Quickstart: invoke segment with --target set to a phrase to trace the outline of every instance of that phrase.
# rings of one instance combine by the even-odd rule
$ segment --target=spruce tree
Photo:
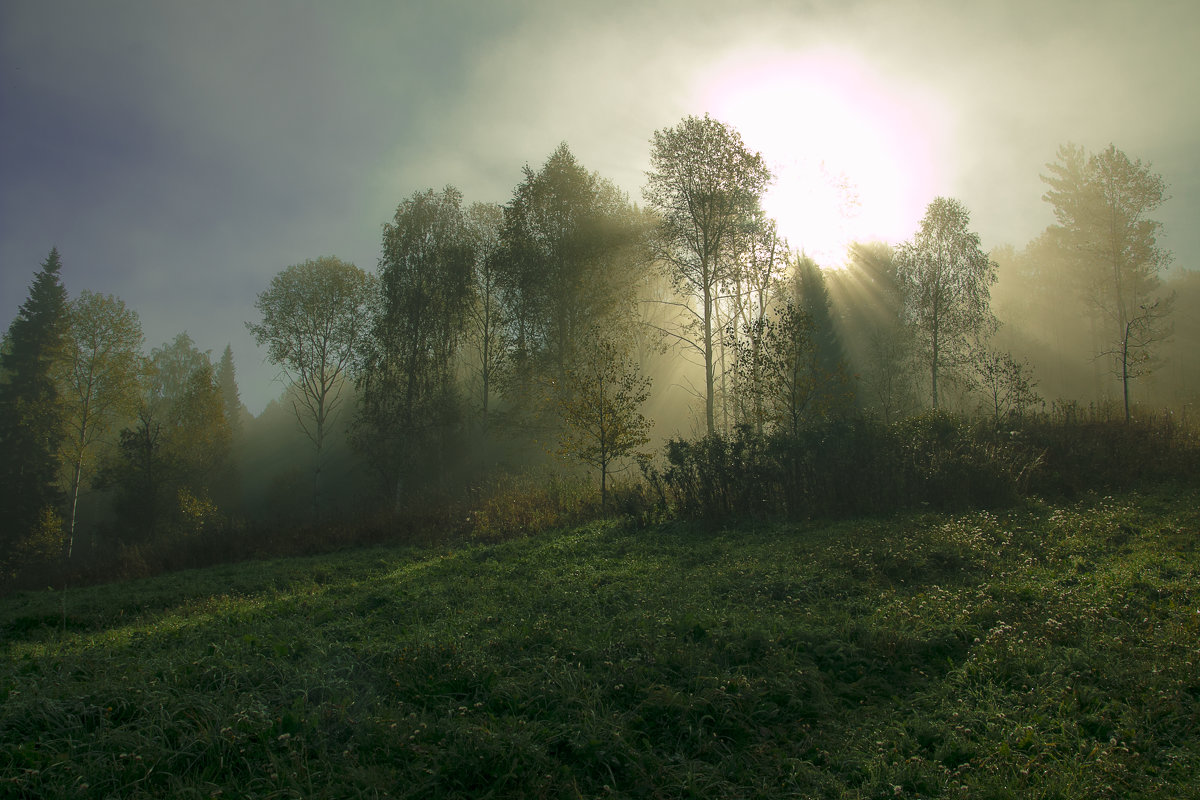
[[[245,409],[240,399],[240,393],[236,380],[236,373],[231,345],[227,345],[216,368],[216,379],[222,398],[225,417],[231,432],[235,439],[240,435],[241,427]]]
[[[822,386],[821,401],[827,409],[843,408],[852,401],[852,391],[846,373],[846,356],[835,321],[830,295],[825,276],[819,266],[811,258],[802,255],[797,258],[794,282],[794,293],[798,309],[809,321],[816,367],[829,379]]]
[[[61,261],[56,248],[52,250],[31,284],[29,295],[8,329],[7,347],[0,357],[0,497],[4,511],[0,527],[0,560],[15,565],[17,548],[29,539],[48,511],[56,513],[63,496],[58,485],[59,462],[57,457],[64,430],[56,374],[66,346],[68,333],[67,294],[60,277]]]

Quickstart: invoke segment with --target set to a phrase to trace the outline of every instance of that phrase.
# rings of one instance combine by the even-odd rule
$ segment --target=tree
[[[64,366],[63,395],[67,434],[63,449],[70,471],[66,555],[69,560],[73,552],[80,488],[89,457],[96,442],[110,431],[115,422],[135,414],[143,387],[141,381],[144,360],[141,354],[143,337],[138,316],[120,300],[110,295],[95,294],[85,290],[70,305],[68,311],[70,334]]]
[[[1152,366],[1151,347],[1170,335],[1170,328],[1163,323],[1169,314],[1175,298],[1171,295],[1139,306],[1126,320],[1121,336],[1113,348],[1100,353],[1113,358],[1113,372],[1121,382],[1123,391],[1124,418],[1127,424],[1131,418],[1129,389],[1131,380],[1149,373]]]
[[[389,484],[394,486],[396,504],[402,503],[406,478],[434,479],[443,476],[449,437],[457,422],[459,405],[454,365],[470,303],[475,255],[465,225],[461,192],[448,185],[441,193],[418,191],[399,205],[392,222],[384,225],[380,262],[380,308],[365,346],[364,367],[359,376],[362,400],[359,439]]]
[[[187,332],[183,331],[171,341],[153,349],[151,353],[151,367],[148,373],[149,384],[146,401],[155,416],[162,417],[183,396],[194,373],[199,369],[211,367],[211,362],[207,351],[200,351]]]
[[[314,509],[320,510],[323,452],[328,426],[339,410],[343,390],[359,346],[369,327],[368,311],[373,285],[369,276],[353,264],[329,255],[287,267],[273,278],[268,288],[258,295],[255,305],[261,316],[261,322],[247,325],[259,345],[267,347],[269,360],[280,368],[292,388],[292,408],[300,427],[316,446],[316,461],[314,472]]]
[[[896,268],[895,251],[884,242],[859,243],[850,246],[848,268],[830,273],[828,283],[843,317],[842,331],[846,348],[860,378],[859,402],[866,408],[878,414],[886,425],[906,416],[917,404],[912,355],[912,332],[904,325],[902,299]]]
[[[736,261],[735,247],[755,220],[762,194],[772,177],[759,154],[748,152],[736,130],[706,115],[702,119],[690,115],[674,128],[656,131],[652,139],[651,166],[643,197],[660,215],[657,252],[681,292],[689,301],[686,307],[689,320],[687,331],[676,334],[678,342],[702,355],[705,373],[705,416],[708,433],[715,431],[714,404],[714,346],[721,331],[714,314],[720,284],[727,279]]]
[[[477,377],[482,431],[487,434],[492,400],[497,382],[502,373],[507,360],[509,339],[506,332],[506,318],[501,291],[500,259],[503,212],[499,205],[474,202],[467,210],[465,222],[473,253],[473,295],[468,310],[467,340],[476,353],[473,368]]]
[[[231,345],[227,344],[216,369],[216,380],[221,392],[224,410],[227,422],[235,439],[240,435],[244,419],[248,413],[240,398],[240,393],[236,378],[236,372]]]
[[[1162,323],[1170,301],[1158,302],[1153,297],[1160,284],[1159,273],[1171,262],[1171,253],[1157,246],[1162,224],[1148,216],[1167,200],[1165,181],[1146,164],[1130,158],[1111,144],[1098,154],[1088,154],[1082,147],[1069,144],[1059,148],[1057,162],[1046,165],[1050,174],[1041,177],[1050,188],[1042,197],[1053,206],[1057,224],[1049,230],[1073,264],[1080,291],[1093,310],[1100,327],[1097,353],[1113,357],[1113,372],[1121,380],[1127,420],[1129,416],[1129,381],[1148,370],[1148,359],[1142,359],[1136,369],[1128,369],[1129,342],[1136,341],[1138,354],[1148,356],[1153,344],[1165,338],[1167,331]]]
[[[775,313],[749,327],[735,344],[735,369],[741,389],[750,394],[758,416],[753,421],[760,431],[764,421],[769,422],[774,429],[796,437],[807,422],[826,416],[848,401],[843,367],[839,364],[829,369],[822,362],[812,317],[789,298]]]
[[[823,405],[830,407],[851,400],[853,393],[846,376],[846,356],[834,320],[833,307],[825,274],[813,259],[802,254],[796,254],[794,261],[794,275],[791,289],[798,309],[810,319],[815,363],[823,375],[834,376],[836,380],[825,385],[830,397],[823,399]]]
[[[0,560],[8,560],[22,539],[30,535],[48,512],[57,512],[62,494],[59,488],[59,447],[64,434],[63,419],[57,378],[68,340],[69,329],[66,291],[60,277],[61,259],[54,247],[33,279],[27,299],[10,325],[7,336],[7,348],[0,357],[0,497],[3,501],[4,515],[0,537]]]
[[[990,311],[989,287],[996,281],[996,266],[981,249],[979,235],[968,230],[969,214],[965,206],[955,200],[939,197],[930,204],[913,240],[900,246],[896,253],[895,268],[902,299],[903,318],[914,333],[921,353],[929,368],[933,409],[939,406],[939,376],[947,368],[953,368],[965,362],[982,336],[995,328],[996,323]]]
[[[714,306],[714,317],[719,327],[727,333],[721,342],[719,361],[723,417],[722,429],[729,430],[728,412],[731,406],[739,417],[753,416],[756,426],[761,426],[762,408],[756,406],[749,410],[743,407],[747,397],[762,399],[757,387],[752,387],[749,395],[742,391],[744,385],[738,386],[731,404],[726,379],[731,370],[725,355],[736,344],[741,334],[759,330],[782,286],[782,278],[788,264],[787,244],[778,234],[775,222],[764,214],[760,208],[752,220],[736,232],[736,243],[729,250],[737,259],[722,282],[718,301]],[[751,334],[749,341],[751,348],[757,346],[759,339]],[[735,374],[734,383],[740,380]]]
[[[633,314],[635,286],[641,265],[648,261],[641,251],[644,238],[642,219],[615,185],[586,170],[563,143],[554,151],[537,173],[525,166],[523,179],[504,208],[499,274],[511,325],[512,356],[518,392],[528,390],[535,377],[559,380],[586,332],[597,327],[609,329],[626,326]]]
[[[648,397],[651,383],[650,379],[642,376],[636,364],[619,350],[612,339],[599,335],[589,337],[578,359],[568,366],[559,389],[558,406],[564,425],[560,437],[561,453],[574,457],[599,471],[602,507],[606,505],[607,483],[614,462],[629,455],[648,441],[649,421],[638,411]]]
[[[998,430],[1003,421],[1011,417],[1021,417],[1026,409],[1040,400],[1035,390],[1037,383],[1027,362],[1019,362],[1009,353],[986,352],[977,356],[973,365],[974,379],[984,398],[983,407],[992,418],[994,425]]]
[[[99,484],[116,488],[114,504],[123,537],[147,540],[172,532],[194,534],[216,518],[215,500],[229,493],[232,436],[224,411],[223,400],[208,353],[197,349],[186,332],[152,351],[147,370],[148,389],[141,402],[134,425],[121,432],[118,459],[103,472]]]

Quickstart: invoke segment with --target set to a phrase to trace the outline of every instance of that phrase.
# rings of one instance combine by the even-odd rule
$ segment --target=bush
[[[713,434],[694,441],[670,440],[665,451],[667,466],[660,472],[648,471],[646,478],[676,513],[695,518],[716,519],[739,515],[803,517],[882,513],[909,507],[928,506],[940,509],[1001,506],[1016,500],[1039,456],[1028,448],[995,437],[988,441],[961,421],[943,413],[933,412],[889,426],[868,418],[842,419],[811,427],[796,436],[756,434],[751,428],[739,428],[729,437]]]

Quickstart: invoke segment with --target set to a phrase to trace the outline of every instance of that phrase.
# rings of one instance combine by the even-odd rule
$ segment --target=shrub
[[[868,418],[834,420],[802,430],[798,435],[759,435],[749,428],[738,428],[731,436],[709,435],[695,441],[671,440],[666,447],[666,467],[660,472],[649,471],[646,477],[663,501],[684,516],[714,520],[737,515],[764,516],[843,516],[860,513],[882,513],[908,507],[927,506],[943,509],[998,506],[1014,502],[1038,457],[1032,450],[996,437],[989,440],[948,414],[934,412],[889,426]]]

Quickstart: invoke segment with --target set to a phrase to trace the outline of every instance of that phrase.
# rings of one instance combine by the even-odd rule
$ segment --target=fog
[[[661,467],[667,442],[785,432],[851,418],[891,424],[938,410],[998,428],[1072,419],[1194,421],[1200,385],[1200,256],[1197,80],[1195,4],[809,3],[781,10],[778,3],[563,4],[533,1],[504,4],[203,6],[15,1],[0,10],[0,170],[0,323],[13,335],[40,264],[56,251],[69,303],[93,291],[136,312],[148,365],[136,393],[78,441],[79,522],[96,548],[143,544],[166,531],[268,527],[476,505],[519,478],[588,496],[599,485],[629,486]],[[287,269],[331,255],[378,289],[353,309],[362,329],[347,371],[318,379],[346,391],[342,408],[321,422],[321,450],[305,405],[324,402],[246,326],[262,321],[262,293]],[[736,149],[771,173],[712,253],[687,253],[668,204],[654,194],[656,137],[703,118],[738,137]],[[1092,156],[1112,152],[1166,187],[1160,199],[1126,220],[1142,244],[1114,256],[1132,276],[1108,301],[1086,215],[1065,223],[1047,180],[1066,145]],[[940,359],[911,286],[927,212],[952,198],[986,270]],[[587,446],[590,381],[622,388],[619,430],[597,448]],[[168,362],[191,365],[172,388],[161,385]],[[987,396],[986,359],[1009,370]],[[414,242],[435,240],[458,250],[420,249]],[[344,308],[329,292],[312,307]]]
[[[62,251],[69,288],[114,293],[139,311],[150,342],[165,341],[183,329],[214,355],[231,342],[241,371],[243,399],[256,415],[283,389],[241,324],[253,316],[253,297],[279,269],[329,253],[373,271],[379,255],[378,228],[411,191],[454,183],[472,200],[505,203],[523,165],[538,165],[561,140],[584,162],[639,200],[651,134],[686,115],[735,111],[739,103],[720,93],[731,75],[758,74],[782,93],[775,104],[789,129],[761,143],[768,159],[786,163],[797,154],[766,152],[780,140],[794,141],[805,158],[852,173],[879,155],[821,152],[852,133],[828,128],[858,119],[879,128],[877,143],[907,170],[921,160],[928,173],[906,178],[912,195],[895,208],[887,198],[863,196],[864,215],[881,218],[893,244],[910,236],[925,204],[938,194],[963,199],[987,247],[1022,246],[1050,222],[1037,174],[1066,140],[1097,149],[1111,143],[1151,163],[1169,179],[1172,199],[1160,214],[1177,269],[1195,266],[1200,237],[1193,224],[1200,182],[1193,152],[1198,125],[1190,90],[1200,78],[1192,40],[1197,10],[1186,2],[961,4],[949,3],[743,3],[567,4],[529,1],[481,6],[477,3],[312,5],[278,4],[185,6],[155,3],[12,2],[0,12],[0,69],[5,122],[0,131],[0,325],[8,326],[39,262],[53,245]],[[895,113],[804,108],[822,85],[856,86]],[[771,83],[771,64],[811,64],[811,74]],[[812,54],[832,55],[855,79],[842,82]],[[902,124],[921,152],[897,150],[893,128]],[[755,142],[754,120],[727,119]],[[739,93],[762,98],[763,85],[747,85]],[[821,246],[797,240],[791,243],[815,254]]]

